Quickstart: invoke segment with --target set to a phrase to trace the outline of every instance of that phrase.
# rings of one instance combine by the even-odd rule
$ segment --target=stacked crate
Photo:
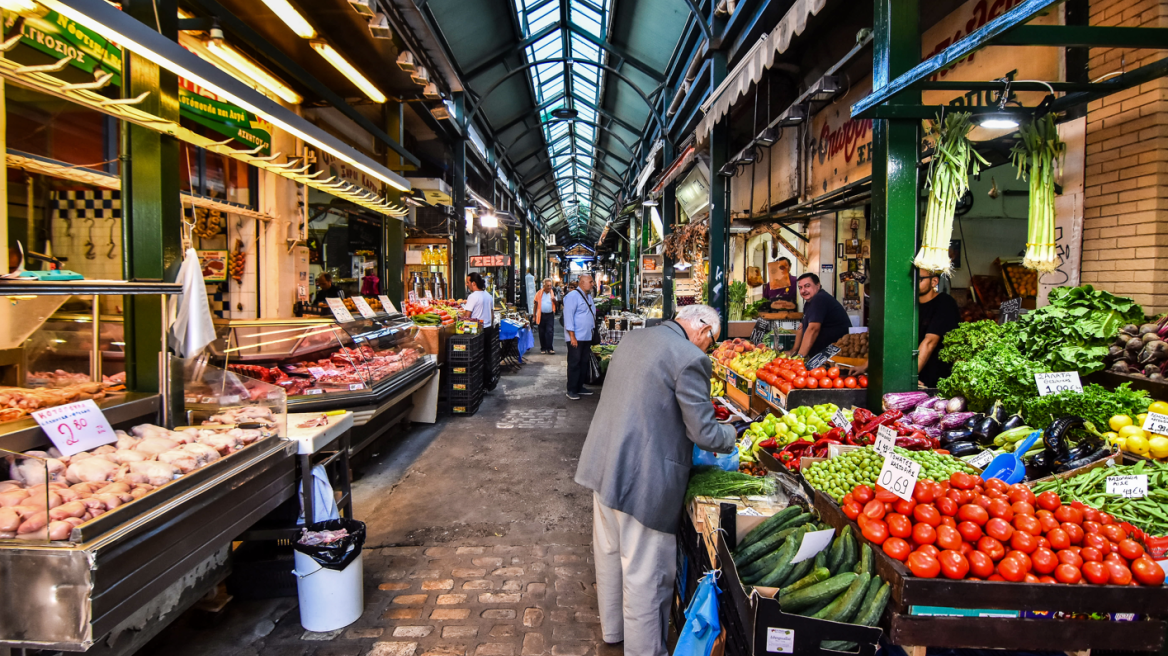
[[[486,368],[484,384],[486,390],[494,390],[498,383],[500,376],[501,348],[499,336],[499,326],[494,326],[486,332]]]
[[[456,415],[471,415],[477,412],[483,398],[484,368],[484,354],[485,342],[483,333],[472,335],[453,335],[447,341],[447,358],[442,372],[443,382],[442,387],[443,405],[447,412]]]

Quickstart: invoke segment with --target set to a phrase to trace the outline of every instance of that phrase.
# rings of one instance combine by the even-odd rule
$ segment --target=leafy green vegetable
[[[1096,384],[1085,385],[1081,394],[1073,391],[1065,391],[1041,397],[1035,397],[1026,401],[1023,406],[1023,416],[1029,425],[1039,427],[1048,425],[1056,418],[1072,415],[1079,416],[1089,421],[1102,430],[1106,430],[1110,418],[1117,414],[1126,414],[1132,416],[1146,412],[1152,400],[1144,390],[1132,390],[1126,381],[1113,391]]]
[[[938,387],[941,394],[949,397],[959,395],[966,397],[969,411],[983,412],[990,408],[995,401],[1000,399],[1007,410],[1013,412],[1020,408],[1026,399],[1036,394],[1034,374],[1051,371],[1042,364],[1026,358],[1015,345],[1006,340],[999,341],[983,349],[970,359],[957,361],[953,367],[952,376],[939,380]]]
[[[771,495],[775,489],[775,482],[769,477],[756,477],[734,471],[726,471],[713,467],[700,467],[695,469],[689,481],[686,494],[686,504],[698,496],[721,497],[734,496]]]
[[[990,320],[984,320],[975,322],[963,323],[944,336],[944,346],[939,354],[941,360],[950,363],[972,359],[982,350],[1000,340],[1003,332],[1000,324]]]

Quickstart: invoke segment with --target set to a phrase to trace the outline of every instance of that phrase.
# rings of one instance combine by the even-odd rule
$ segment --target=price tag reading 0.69
[[[913,491],[921,470],[921,465],[909,458],[894,453],[886,457],[877,481],[880,486],[892,492],[905,501],[911,500]]]

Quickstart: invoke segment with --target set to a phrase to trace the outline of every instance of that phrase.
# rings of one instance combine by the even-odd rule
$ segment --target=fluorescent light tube
[[[295,33],[302,38],[309,39],[316,39],[317,33],[314,29],[300,13],[286,0],[260,0]]]
[[[253,62],[245,55],[222,41],[211,39],[206,42],[207,50],[221,59],[260,86],[270,91],[286,102],[292,104],[300,104],[303,100],[301,96],[279,80]]]
[[[388,98],[338,52],[326,42],[317,40],[311,42],[311,46],[324,58],[363,92],[370,99],[379,104],[387,102]]]

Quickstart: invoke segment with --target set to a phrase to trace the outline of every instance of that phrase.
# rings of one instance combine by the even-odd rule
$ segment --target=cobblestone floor
[[[368,536],[364,554],[365,610],[358,622],[332,633],[310,633],[301,628],[296,598],[259,601],[234,601],[214,619],[188,612],[139,653],[174,655],[230,654],[258,656],[620,656],[621,650],[600,641],[590,542],[591,495],[573,482],[578,457],[598,396],[571,402],[564,395],[566,347],[557,335],[557,355],[545,356],[531,350],[528,364],[517,373],[504,374],[498,388],[486,397],[478,414],[472,417],[442,419],[434,426],[419,426],[378,456],[354,485],[355,515],[367,523]]]

